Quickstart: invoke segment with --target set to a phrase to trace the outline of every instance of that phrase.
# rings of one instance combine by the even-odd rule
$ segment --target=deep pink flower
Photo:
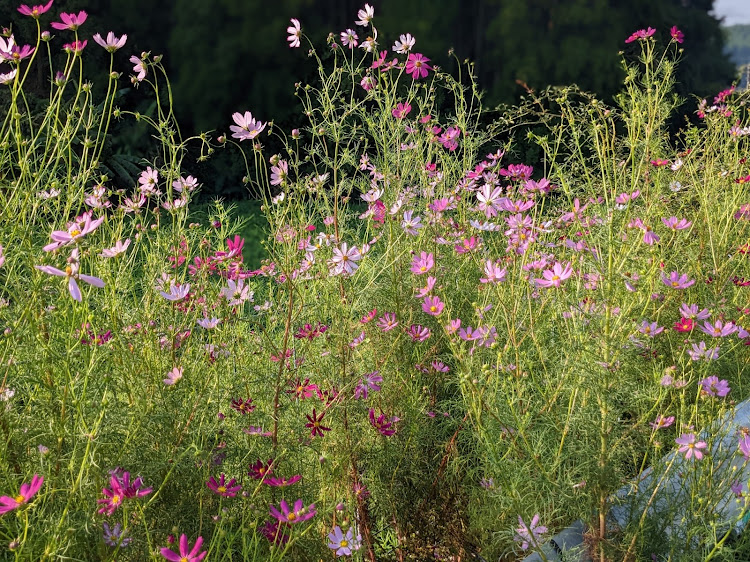
[[[331,428],[322,425],[322,420],[325,415],[325,412],[322,412],[318,417],[315,408],[314,408],[311,415],[305,415],[309,422],[305,424],[305,427],[311,429],[311,436],[314,437],[317,435],[321,437],[325,436],[324,435],[323,431],[331,431]]]
[[[413,342],[422,342],[429,338],[431,334],[430,329],[421,325],[413,325],[405,332],[409,335]]]
[[[704,453],[700,450],[707,448],[707,444],[703,441],[696,442],[696,436],[692,433],[687,434],[683,434],[674,441],[680,446],[678,450],[680,453],[684,453],[687,460],[694,456],[696,461],[702,459]]]
[[[270,515],[277,519],[280,522],[289,524],[293,524],[308,520],[316,515],[315,505],[311,504],[309,507],[305,508],[302,499],[298,499],[291,509],[285,500],[282,500],[280,504],[281,512],[272,505],[270,507]]]
[[[48,11],[51,7],[53,0],[49,0],[49,2],[45,5],[35,5],[31,7],[27,5],[22,5],[17,9],[21,14],[32,17],[38,19],[40,15]]]
[[[273,473],[273,460],[269,459],[266,463],[259,459],[254,464],[250,465],[248,475],[257,480],[263,479],[267,477]]]
[[[29,484],[25,483],[21,485],[19,492],[15,497],[4,496],[0,497],[0,515],[16,509],[25,504],[37,493],[43,484],[44,478],[35,474],[34,474],[30,483]]]
[[[676,26],[672,26],[670,30],[670,35],[672,39],[673,40],[678,43],[682,44],[684,40],[684,33],[677,28]]]
[[[286,487],[292,485],[301,480],[301,475],[296,475],[289,478],[281,477],[272,477],[264,479],[264,483],[272,487]]]
[[[391,436],[395,434],[396,430],[393,424],[401,420],[397,417],[393,416],[389,418],[381,411],[380,415],[375,419],[375,413],[373,408],[370,408],[369,413],[369,420],[372,426],[385,436]]]
[[[203,542],[203,538],[199,536],[191,550],[186,534],[182,534],[179,540],[179,554],[165,547],[161,549],[161,555],[170,562],[201,562],[206,556],[208,551],[199,552]]]
[[[227,483],[225,480],[225,475],[222,473],[218,482],[212,476],[206,483],[209,489],[210,489],[217,494],[223,497],[235,497],[237,493],[241,488],[241,485],[236,485],[236,479],[232,479]]]
[[[52,22],[51,27],[58,30],[65,30],[67,29],[73,31],[77,30],[87,19],[87,13],[84,11],[80,11],[77,15],[72,13],[61,13],[60,16],[62,23],[58,22]]]
[[[8,39],[7,50],[0,48],[0,59],[3,59],[9,62],[18,64],[20,61],[32,55],[36,49],[28,44],[21,47],[13,42],[13,38],[12,36]]]
[[[393,116],[398,119],[402,119],[406,117],[412,109],[411,105],[407,103],[405,104],[400,102],[392,111]]]
[[[693,319],[689,318],[684,318],[684,317],[674,324],[673,329],[679,332],[690,332],[694,327],[695,323]]]
[[[411,74],[413,79],[418,79],[428,77],[428,71],[433,69],[427,63],[431,60],[420,53],[409,53],[405,69],[407,74]]]
[[[647,29],[641,29],[635,32],[627,39],[626,39],[625,43],[629,43],[633,42],[637,40],[643,40],[653,36],[656,30],[650,27]]]

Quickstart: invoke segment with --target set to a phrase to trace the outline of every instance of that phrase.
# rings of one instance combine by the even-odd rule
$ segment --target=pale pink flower
[[[0,84],[6,85],[10,84],[14,81],[19,69],[15,68],[9,72],[4,74],[0,73]]]
[[[175,367],[170,371],[168,372],[165,379],[163,379],[163,383],[168,386],[171,386],[177,383],[183,376],[183,367]]]
[[[111,30],[107,35],[106,41],[98,32],[92,36],[95,42],[111,53],[116,51],[124,46],[127,40],[127,35],[123,34],[120,38],[116,37]]]
[[[357,16],[359,18],[356,22],[355,21],[356,25],[365,27],[369,25],[374,16],[374,8],[368,4],[365,4],[364,8],[359,10]]]
[[[692,222],[688,221],[685,219],[679,219],[674,216],[667,218],[662,218],[662,221],[666,227],[674,231],[687,229],[692,226]]]
[[[80,280],[99,288],[103,288],[105,285],[104,281],[96,277],[82,274],[79,273],[79,260],[78,262],[79,251],[76,247],[67,260],[68,264],[64,271],[51,266],[33,266],[38,270],[54,276],[65,277],[68,281],[68,289],[73,299],[79,302],[82,302],[82,296],[76,280]]]
[[[411,50],[414,46],[416,40],[410,33],[400,35],[400,39],[394,43],[392,50],[398,53],[405,54]]]
[[[138,180],[140,192],[147,196],[152,195],[159,195],[160,193],[157,186],[158,182],[158,171],[149,166],[148,166],[146,170],[141,173]]]
[[[136,73],[135,78],[137,82],[141,82],[145,78],[147,74],[147,69],[144,61],[136,56],[131,56],[129,60],[134,66],[132,71]]]
[[[160,291],[160,295],[166,299],[173,302],[177,302],[183,300],[188,296],[190,289],[190,284],[178,284],[174,281],[170,283],[169,292],[163,291],[165,290]]]
[[[540,517],[538,513],[533,516],[531,523],[527,525],[520,516],[518,516],[519,526],[516,530],[516,534],[514,540],[521,543],[520,547],[522,550],[526,550],[531,547],[536,547],[540,546],[540,536],[547,532],[547,528],[539,524]]]
[[[128,237],[124,242],[119,240],[116,242],[115,246],[107,249],[103,249],[100,257],[108,258],[112,258],[126,251],[132,241]]]
[[[694,456],[696,461],[703,458],[703,453],[701,450],[707,448],[707,443],[703,441],[696,441],[696,436],[692,433],[687,434],[683,434],[674,441],[680,446],[678,450],[680,453],[684,453],[686,461],[687,460]]]
[[[287,28],[287,32],[289,35],[287,39],[289,43],[290,48],[296,48],[300,47],[300,40],[302,33],[300,23],[297,19],[293,18],[289,21],[293,24]]]
[[[392,110],[392,114],[395,118],[399,119],[403,119],[408,115],[412,108],[410,104],[398,103],[396,107]]]
[[[351,276],[358,268],[358,262],[363,256],[356,246],[348,247],[347,243],[342,243],[340,248],[333,248],[333,256],[330,261],[331,271],[331,275],[340,275]]]
[[[507,272],[505,268],[501,268],[501,261],[499,260],[495,261],[487,260],[484,266],[484,271],[485,277],[480,278],[480,283],[499,283],[505,281]]]
[[[358,36],[355,30],[349,28],[339,34],[340,36],[342,44],[350,49],[354,49],[358,44]]]
[[[670,427],[674,423],[675,417],[673,416],[668,416],[666,417],[662,415],[658,415],[654,422],[650,422],[649,425],[655,430]]]
[[[573,272],[570,263],[566,263],[564,266],[558,262],[554,264],[553,269],[547,269],[542,272],[543,278],[534,280],[538,287],[547,287],[545,288],[555,287],[559,288],[561,286],[562,282],[570,278]]]
[[[87,211],[70,223],[65,231],[59,230],[53,231],[49,237],[54,241],[42,248],[48,252],[73,243],[77,243],[86,235],[92,232],[104,221],[104,216],[97,219],[92,219],[92,211]]]
[[[239,139],[241,141],[254,139],[256,137],[265,129],[266,124],[255,120],[250,112],[246,111],[244,114],[237,112],[233,113],[232,117],[237,126],[231,124],[230,129],[233,132],[232,137]]]

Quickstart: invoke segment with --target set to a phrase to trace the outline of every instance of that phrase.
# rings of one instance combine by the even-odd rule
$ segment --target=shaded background
[[[574,83],[608,101],[619,88],[623,77],[618,51],[635,48],[623,42],[636,28],[656,27],[658,40],[666,44],[670,26],[677,25],[687,36],[678,75],[678,93],[690,100],[683,113],[691,114],[696,104],[690,95],[709,96],[728,86],[739,75],[737,66],[750,61],[750,26],[723,27],[713,11],[715,0],[372,0],[381,49],[389,49],[399,34],[409,32],[417,38],[415,49],[449,72],[455,71],[456,62],[447,53],[452,48],[459,60],[475,60],[479,86],[486,91],[486,106],[514,102],[523,91],[520,82],[533,88]],[[357,11],[365,2],[359,0],[122,0],[57,0],[42,22],[48,26],[53,12],[85,10],[90,14],[80,34],[89,39],[94,32],[128,33],[128,45],[115,55],[116,65],[127,76],[133,72],[127,58],[142,51],[163,55],[174,89],[174,106],[185,137],[208,129],[227,133],[233,112],[249,110],[262,121],[272,120],[286,129],[305,125],[294,93],[294,82],[314,80],[315,65],[308,60],[306,43],[299,49],[289,49],[285,39],[290,17],[297,17],[319,51],[324,49],[328,33],[354,28],[363,40],[368,30],[354,26]],[[208,164],[193,166],[197,175],[211,178],[210,184],[204,181],[204,196],[247,197],[247,192],[239,181],[243,173],[232,158],[219,155]],[[114,154],[143,158],[148,139],[140,129],[129,124],[116,132],[111,149]],[[19,1],[0,0],[0,25],[14,20],[18,38],[30,42],[35,34],[33,22],[14,13]],[[92,79],[105,73],[109,55],[90,41],[87,51],[87,71]],[[125,76],[118,105],[147,113],[149,100],[131,94]],[[717,0],[723,10],[750,10],[750,0]],[[40,89],[47,77],[38,76]]]

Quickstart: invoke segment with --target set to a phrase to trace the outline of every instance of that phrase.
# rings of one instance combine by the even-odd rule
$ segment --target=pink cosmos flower
[[[381,387],[379,383],[382,383],[383,377],[379,375],[379,371],[375,371],[363,375],[358,384],[355,388],[354,397],[356,400],[363,399],[367,399],[370,391],[380,391]]]
[[[206,557],[208,553],[207,551],[199,552],[203,543],[203,539],[200,535],[191,550],[186,534],[181,534],[179,541],[179,553],[176,553],[165,547],[161,549],[161,555],[167,560],[171,562],[200,562]]]
[[[20,61],[32,55],[36,49],[28,44],[21,47],[13,42],[13,37],[11,36],[3,48],[3,43],[0,43],[0,58],[12,63],[18,64]]]
[[[63,45],[63,49],[66,53],[73,54],[77,56],[80,55],[87,44],[87,40],[82,41],[76,40],[77,41]]]
[[[721,380],[716,376],[710,376],[700,381],[701,390],[705,395],[713,397],[726,397],[731,390],[726,380]]]
[[[123,34],[120,38],[116,37],[111,30],[107,35],[106,41],[99,33],[94,34],[93,38],[97,44],[98,44],[109,52],[112,53],[123,47],[127,40],[127,35]]]
[[[360,86],[366,91],[370,91],[376,87],[376,83],[375,79],[371,76],[364,76],[360,82]]]
[[[270,507],[270,514],[280,522],[288,524],[293,524],[308,520],[316,515],[315,505],[311,504],[309,507],[305,508],[302,499],[297,499],[291,509],[285,500],[281,500],[280,506],[281,512],[272,505]]]
[[[644,226],[643,229],[644,234],[643,238],[643,242],[648,245],[652,245],[659,241],[660,237],[654,232],[650,226]]]
[[[289,43],[290,48],[296,48],[300,47],[300,40],[302,33],[299,20],[293,18],[289,21],[293,24],[287,28],[287,32],[289,35],[287,39]]]
[[[626,39],[625,43],[631,43],[637,40],[644,40],[654,35],[656,30],[650,27],[647,29],[641,29],[635,32],[627,39]]]
[[[414,37],[409,33],[400,35],[400,39],[393,44],[392,50],[398,53],[405,54],[409,52],[414,46],[416,41]]]
[[[169,292],[163,291],[165,290],[160,291],[160,295],[164,298],[170,301],[175,302],[181,301],[187,297],[189,293],[191,287],[189,283],[183,284],[178,284],[174,281],[170,283]]]
[[[496,261],[486,260],[484,267],[484,273],[485,277],[480,278],[480,283],[500,283],[505,281],[507,272],[505,268],[501,268],[502,261],[498,260]]]
[[[520,516],[518,516],[519,526],[516,530],[516,534],[514,540],[521,543],[520,548],[525,551],[531,546],[535,547],[539,546],[540,536],[547,532],[547,527],[539,525],[540,517],[538,513],[533,516],[531,523],[527,525]]]
[[[355,30],[349,28],[339,34],[340,36],[342,44],[350,49],[354,49],[358,44],[358,36]]]
[[[363,9],[359,9],[357,16],[359,19],[355,22],[357,25],[365,27],[369,25],[374,16],[374,8],[366,3]]]
[[[172,386],[176,384],[183,376],[183,367],[175,367],[170,371],[168,372],[166,378],[162,380],[164,384],[168,386]]]
[[[674,423],[675,417],[671,416],[666,417],[662,415],[658,415],[655,421],[648,424],[655,430],[661,429],[669,427]]]
[[[398,119],[402,119],[406,117],[412,108],[410,104],[398,103],[396,107],[392,111],[393,116]]]
[[[263,482],[267,485],[271,487],[285,487],[290,486],[301,480],[302,476],[300,475],[295,475],[291,477],[272,477],[266,478]]]
[[[699,328],[703,332],[713,337],[725,337],[733,334],[738,331],[738,327],[734,323],[730,322],[723,323],[720,319],[713,324],[707,321],[702,324]]]
[[[442,312],[444,308],[444,304],[439,297],[435,296],[429,296],[425,298],[422,307],[423,311],[428,314],[434,316],[439,316]]]
[[[414,80],[427,77],[429,70],[433,70],[431,66],[426,64],[431,60],[420,53],[409,53],[405,68],[407,74],[411,74]]]
[[[682,332],[683,333],[692,331],[695,325],[695,323],[693,319],[683,317],[679,321],[674,324],[673,329],[678,332]]]
[[[405,332],[409,335],[413,342],[422,342],[429,338],[431,333],[430,329],[421,325],[411,325],[409,329]]]
[[[339,248],[333,248],[333,256],[328,264],[331,266],[331,275],[338,275],[351,276],[358,268],[358,262],[363,256],[356,246],[348,247],[347,243],[343,242]]]
[[[116,243],[113,247],[102,250],[100,257],[109,258],[117,257],[116,256],[125,252],[129,246],[131,241],[128,237],[124,242],[119,240]]]
[[[432,269],[434,265],[434,257],[432,253],[421,252],[419,256],[415,255],[412,261],[410,270],[413,274],[417,275],[421,275],[426,273]]]
[[[1,515],[14,510],[27,503],[39,490],[43,484],[44,478],[35,474],[34,474],[30,483],[28,484],[25,483],[21,485],[19,492],[15,497],[4,496],[0,497],[0,515]]]
[[[105,285],[104,281],[96,277],[87,275],[79,274],[79,263],[78,258],[79,252],[77,248],[72,251],[71,255],[67,260],[67,265],[64,271],[51,266],[33,266],[38,270],[48,274],[61,277],[65,277],[68,281],[68,289],[73,299],[79,302],[82,302],[82,296],[76,280],[80,280],[99,288],[103,288]]]
[[[87,19],[87,13],[84,11],[80,11],[77,15],[72,13],[61,13],[60,16],[62,23],[58,22],[52,22],[51,27],[58,30],[65,30],[67,29],[73,31],[77,30]]]
[[[136,73],[135,78],[137,82],[141,82],[145,78],[147,74],[147,69],[144,61],[136,56],[131,56],[129,60],[134,66],[132,71]]]
[[[436,282],[436,278],[431,276],[427,276],[426,286],[419,288],[416,292],[416,298],[423,298],[431,294],[435,286]]]
[[[51,7],[53,0],[49,0],[48,4],[42,5],[35,5],[31,8],[27,5],[22,5],[18,7],[18,11],[23,15],[29,16],[35,19],[39,19],[40,15],[48,11]]]
[[[5,256],[3,253],[3,248],[0,244],[0,267],[2,267],[4,265],[5,261]]]
[[[7,73],[0,73],[0,84],[7,85],[13,82],[17,74],[18,69],[13,69]],[[0,52],[0,59],[2,59],[2,55]]]
[[[670,30],[671,39],[680,44],[682,44],[684,40],[684,33],[677,28],[676,26],[672,26]]]
[[[394,313],[388,312],[378,319],[377,325],[383,332],[387,332],[398,326],[399,322],[397,321]]]
[[[232,479],[228,482],[225,481],[225,475],[222,473],[218,482],[213,476],[206,483],[207,487],[218,495],[224,497],[235,497],[237,493],[241,488],[241,485],[236,485],[236,479]]]
[[[745,460],[750,460],[750,435],[741,435],[740,440],[739,438],[738,448],[745,458]]]
[[[687,303],[682,303],[680,309],[680,313],[682,317],[691,319],[700,320],[704,320],[710,317],[710,311],[707,309],[703,309],[699,311],[697,304],[688,305]]]
[[[692,349],[688,350],[688,354],[694,362],[702,359],[708,361],[718,359],[720,350],[719,346],[711,348],[707,348],[706,343],[702,341],[697,344],[692,344]]]
[[[696,461],[703,458],[703,452],[700,450],[708,448],[706,442],[702,441],[696,441],[696,436],[692,433],[687,434],[683,434],[674,441],[680,446],[678,451],[685,454],[685,459],[688,460],[694,456]]]
[[[371,425],[383,435],[388,437],[393,435],[397,432],[394,424],[400,420],[398,417],[394,416],[387,418],[385,414],[381,411],[380,415],[376,419],[374,408],[369,408],[369,420]]]
[[[639,327],[639,331],[646,336],[653,337],[663,332],[665,327],[658,326],[657,322],[648,323],[648,320],[644,320]]]
[[[573,271],[569,262],[564,265],[558,262],[554,264],[553,269],[547,269],[542,272],[543,278],[534,280],[537,286],[549,288],[554,287],[559,288],[564,281],[571,277]]]
[[[685,289],[695,284],[695,280],[692,280],[685,274],[680,275],[677,271],[674,271],[669,274],[669,276],[662,274],[662,280],[665,285],[672,288],[680,290]]]
[[[60,230],[53,231],[49,237],[54,241],[50,244],[46,245],[43,249],[48,252],[52,251],[72,243],[76,243],[86,235],[92,232],[104,221],[104,216],[97,219],[92,219],[92,212],[88,211],[79,216],[72,222],[68,223],[67,230],[64,231]]]
[[[232,137],[239,139],[241,141],[254,139],[256,137],[265,129],[266,124],[255,120],[250,112],[246,111],[244,114],[237,112],[233,113],[232,117],[236,125],[231,125],[229,129],[233,132]]]
[[[685,219],[679,219],[674,216],[667,218],[662,218],[662,221],[666,227],[674,231],[687,229],[692,226],[692,222],[688,221]]]

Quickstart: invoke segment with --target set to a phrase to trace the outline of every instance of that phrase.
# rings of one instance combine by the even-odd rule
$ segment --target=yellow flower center
[[[430,307],[430,311],[432,312],[436,312],[437,308],[435,305],[433,305]]]
[[[348,541],[346,541],[345,539],[340,541],[340,547],[347,547],[348,545]]]
[[[182,557],[181,559],[180,557],[180,562],[189,562],[189,559],[186,557]]]
[[[561,280],[559,279],[561,278],[557,275],[553,275],[552,280],[553,281]]]
[[[295,513],[294,512],[290,512],[287,517],[288,521],[292,521],[296,520],[297,517]]]
[[[222,494],[227,492],[227,488],[224,486],[219,486],[217,489],[218,492]]]
[[[69,264],[67,267],[66,265],[65,271],[67,276],[71,276],[73,272],[73,270],[71,266]]]
[[[72,238],[80,235],[81,233],[81,231],[76,228],[74,228],[69,232]]]
[[[675,281],[672,281],[671,284],[673,287],[678,287],[679,285],[679,283]]]
[[[111,500],[111,503],[114,505],[119,505],[121,502],[121,496],[117,495],[114,495]]]
[[[19,494],[19,495],[14,498],[14,499],[18,505],[19,504],[25,503],[26,499],[24,496]]]

